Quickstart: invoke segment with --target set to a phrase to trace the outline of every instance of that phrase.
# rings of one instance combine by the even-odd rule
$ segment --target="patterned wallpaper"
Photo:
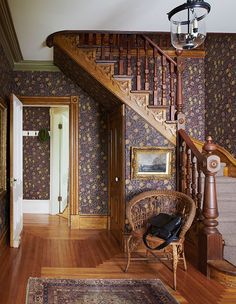
[[[6,56],[5,57],[4,51],[0,42],[0,96],[8,99],[11,92],[12,72],[11,68]]]
[[[0,44],[0,96],[6,100],[8,99],[11,92],[12,71],[7,59],[4,53],[1,43]],[[9,225],[9,198],[6,194],[6,196],[0,198],[0,239],[6,230]]]
[[[236,42],[236,34],[208,34],[206,41],[206,63],[205,61],[206,74],[206,133],[212,136],[214,141],[224,147],[236,157],[236,96],[235,98],[236,90]]]
[[[185,58],[185,67],[183,75],[183,90],[184,106],[183,110],[186,116],[186,130],[189,135],[200,140],[204,141],[205,137],[205,75],[204,58]]]
[[[79,166],[80,170],[80,183],[81,195],[80,199],[81,203],[80,207],[82,214],[99,214],[103,215],[107,213],[107,199],[108,195],[107,188],[107,175],[103,173],[107,171],[107,137],[106,112],[89,96],[78,86],[68,78],[60,72],[14,72],[13,93],[21,95],[48,96],[63,96],[78,95],[80,99],[80,162]],[[44,153],[43,149],[40,153]]]
[[[83,214],[107,214],[108,190],[108,138],[107,113],[98,103],[93,101],[90,97],[85,100],[81,101],[80,112],[80,136],[79,134],[80,142],[80,179],[81,177],[80,188],[81,212]]]
[[[160,189],[166,189],[170,190],[175,188],[175,166],[174,151],[173,149],[172,173],[172,177],[167,179],[167,178],[157,180],[131,179],[131,147],[157,146],[173,147],[173,145],[166,140],[163,136],[145,121],[135,112],[130,108],[126,106],[126,139],[125,143],[126,159],[126,172],[125,174],[126,178],[125,182],[126,200],[130,200],[134,195],[143,191],[149,190]]]
[[[42,200],[46,200],[50,199],[50,140],[43,142],[39,141],[38,137],[24,136],[23,141],[23,199]],[[49,107],[23,107],[23,130],[26,131],[30,130],[33,131],[37,131],[43,128],[50,130],[50,116]]]

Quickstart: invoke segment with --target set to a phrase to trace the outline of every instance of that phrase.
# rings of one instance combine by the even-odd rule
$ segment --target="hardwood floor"
[[[5,248],[0,257],[0,304],[18,304],[25,303],[25,294],[28,277],[41,277],[90,278],[135,278],[139,279],[152,278],[160,278],[180,303],[199,304],[213,304],[236,303],[236,291],[232,289],[227,289],[216,282],[209,280],[188,263],[188,271],[184,272],[180,265],[177,272],[177,293],[171,289],[172,283],[172,272],[167,266],[162,263],[147,263],[144,261],[138,261],[132,262],[128,273],[124,273],[125,260],[124,255],[120,250],[115,240],[110,233],[104,230],[97,231],[91,230],[71,230],[67,227],[67,223],[66,219],[56,216],[38,215],[28,215],[24,217],[24,231],[22,237],[22,242],[19,249]]]

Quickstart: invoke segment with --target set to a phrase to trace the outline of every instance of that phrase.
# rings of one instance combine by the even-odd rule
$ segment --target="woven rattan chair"
[[[174,191],[166,191],[168,190],[161,191],[156,190],[152,191],[146,191],[136,196],[129,201],[127,208],[127,216],[131,229],[131,233],[127,240],[126,246],[127,252],[127,265],[125,271],[127,273],[131,259],[131,253],[135,251],[143,242],[142,236],[146,230],[148,219],[155,215],[162,213],[181,215],[182,217],[182,224],[179,235],[179,240],[171,242],[168,246],[158,252],[159,256],[161,254],[166,258],[172,260],[173,276],[173,286],[176,291],[176,271],[179,260],[182,260],[184,265],[184,269],[187,270],[187,268],[184,251],[184,243],[185,235],[192,223],[195,216],[196,209],[194,201],[188,196],[182,193]],[[148,243],[151,247],[155,247],[164,241],[148,234],[147,239]],[[147,250],[147,259],[152,252],[151,256],[155,255],[154,251]]]

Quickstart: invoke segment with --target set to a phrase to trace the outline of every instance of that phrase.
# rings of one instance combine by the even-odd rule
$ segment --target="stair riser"
[[[218,200],[218,209],[221,217],[222,213],[227,212],[229,212],[236,213],[236,203],[234,202],[219,202]]]
[[[223,236],[225,234],[235,233],[236,222],[219,222],[219,226],[218,224],[217,228]]]

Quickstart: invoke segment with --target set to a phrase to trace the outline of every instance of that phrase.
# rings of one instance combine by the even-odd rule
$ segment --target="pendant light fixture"
[[[211,6],[203,0],[187,0],[187,2],[175,8],[168,13],[168,18],[171,24],[171,41],[173,46],[177,49],[184,50],[196,48],[204,42],[206,35],[205,22],[205,18],[208,14],[210,12]]]

